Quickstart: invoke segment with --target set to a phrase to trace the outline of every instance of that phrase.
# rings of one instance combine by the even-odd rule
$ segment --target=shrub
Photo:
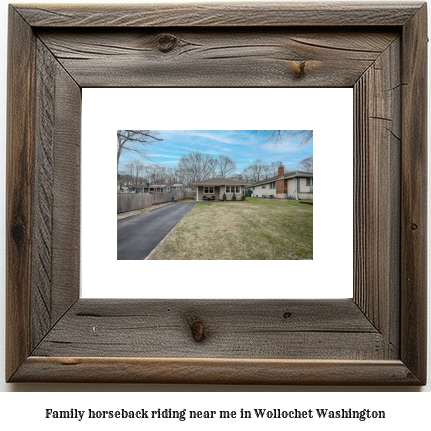
[[[246,198],[245,195],[242,195],[241,197],[241,201],[245,201]]]
[[[227,199],[226,195],[224,192],[222,199],[224,201],[228,200]]]
[[[234,193],[232,197],[232,200],[235,201],[236,201],[237,197],[236,199],[236,194]]]

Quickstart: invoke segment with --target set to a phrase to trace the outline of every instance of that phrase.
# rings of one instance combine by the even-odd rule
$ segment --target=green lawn
[[[245,202],[223,202],[197,203],[194,207],[182,220],[150,257],[150,259],[179,260],[281,260],[292,259],[301,260],[313,258],[313,206],[299,204],[299,201],[256,198],[247,198]]]

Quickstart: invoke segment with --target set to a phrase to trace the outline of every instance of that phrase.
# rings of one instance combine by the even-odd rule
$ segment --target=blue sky
[[[144,163],[156,163],[163,166],[175,168],[181,156],[186,155],[190,151],[199,151],[216,157],[220,155],[227,155],[236,162],[238,174],[253,161],[259,159],[267,163],[279,161],[283,162],[285,168],[293,168],[303,159],[313,155],[313,144],[312,140],[306,144],[301,144],[301,138],[286,138],[280,143],[276,145],[268,140],[262,131],[256,131],[252,134],[248,131],[222,130],[157,130],[158,137],[164,140],[160,142],[155,142],[146,149],[149,159],[143,159]],[[129,153],[123,151],[120,161],[120,166],[137,157]]]

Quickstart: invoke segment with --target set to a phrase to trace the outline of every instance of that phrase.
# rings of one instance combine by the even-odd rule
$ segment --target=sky
[[[175,168],[181,156],[187,155],[190,151],[197,151],[217,157],[221,155],[226,155],[236,162],[237,168],[237,173],[239,173],[255,160],[259,159],[267,163],[281,161],[287,169],[296,167],[301,160],[313,155],[313,141],[301,145],[301,138],[285,138],[281,143],[277,144],[269,141],[262,131],[253,131],[221,130],[157,130],[157,137],[164,140],[160,142],[155,142],[146,148],[148,159],[141,159],[145,163],[154,163],[171,168]],[[137,156],[123,151],[120,161],[120,167]]]

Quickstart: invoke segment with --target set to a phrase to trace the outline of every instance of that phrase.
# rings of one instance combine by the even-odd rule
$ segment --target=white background
[[[64,409],[77,408],[85,409],[92,408],[107,409],[120,408],[165,407],[177,408],[185,406],[189,409],[198,409],[273,408],[292,408],[304,405],[310,408],[319,408],[324,403],[325,407],[340,408],[361,408],[386,409],[391,418],[383,424],[380,422],[336,421],[307,424],[302,422],[281,422],[277,423],[265,422],[264,426],[286,429],[295,425],[295,429],[316,429],[316,424],[321,429],[353,429],[381,430],[387,427],[393,429],[430,429],[429,406],[431,402],[430,384],[423,388],[383,387],[298,387],[276,386],[169,385],[135,384],[122,385],[106,384],[6,384],[0,379],[0,413],[0,425],[2,429],[26,427],[48,430],[94,429],[94,423],[79,424],[74,420],[48,423],[44,418],[44,408]],[[0,4],[0,139],[0,172],[3,174],[1,184],[5,184],[5,155],[6,55],[7,15],[7,1]],[[237,422],[198,422],[193,425],[189,422],[180,423],[168,422],[173,427],[218,429],[220,426],[238,429],[241,424]],[[0,233],[0,264],[1,277],[0,314],[4,317],[4,264],[5,260],[4,229]],[[4,369],[4,318],[0,321],[0,369]],[[0,200],[2,208],[0,222],[4,227],[4,205],[5,187],[0,187]],[[97,422],[106,429],[125,425],[124,422]],[[135,425],[127,424],[127,429],[145,429],[145,425],[138,421]],[[262,421],[248,424],[249,429],[262,429]],[[167,391],[184,391],[181,395],[173,393],[156,393]],[[14,3],[26,3],[25,1],[15,0]],[[122,391],[127,393],[117,394],[111,392]],[[428,393],[412,393],[426,390]],[[166,423],[162,422],[159,426],[166,427]],[[379,393],[383,390],[394,393]],[[27,393],[34,391],[41,392],[37,394]],[[152,429],[157,429],[156,425],[152,424]],[[13,391],[21,393],[11,393],[6,391]],[[155,392],[150,394],[138,392]],[[78,394],[74,391],[85,391]],[[229,391],[242,391],[237,393]]]
[[[219,89],[209,88],[182,89],[83,89],[82,198],[82,297],[91,298],[330,298],[351,298],[353,275],[353,157],[353,89]],[[303,261],[125,261],[117,261],[116,180],[116,129],[217,130],[314,130],[314,219],[313,260]],[[104,186],[94,187],[95,166],[97,166],[97,183]],[[171,116],[161,115],[168,105]],[[288,152],[283,159],[288,161]],[[214,277],[206,276],[210,271]]]

